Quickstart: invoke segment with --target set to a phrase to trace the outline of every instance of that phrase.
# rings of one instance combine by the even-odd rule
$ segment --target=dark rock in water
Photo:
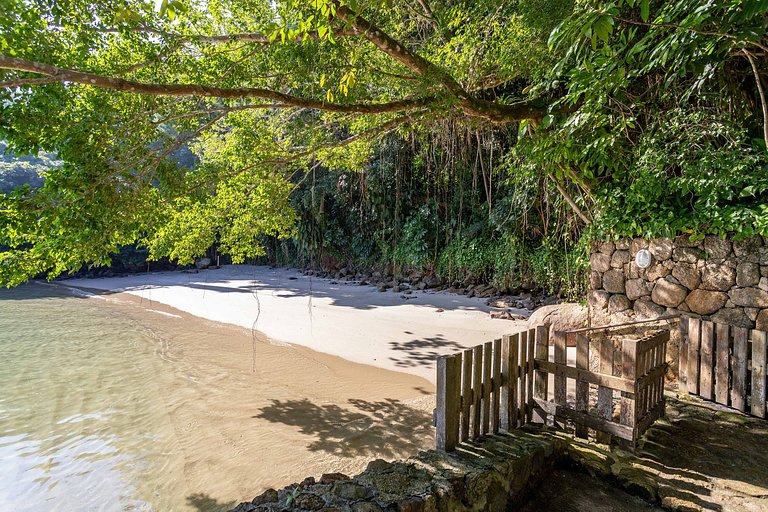
[[[342,473],[326,473],[321,476],[319,482],[321,484],[330,484],[339,481],[350,480],[350,477]]]
[[[341,498],[352,500],[360,500],[372,497],[373,495],[373,490],[367,487],[351,481],[340,481],[335,483],[332,489],[332,493]]]
[[[314,494],[301,494],[295,498],[292,504],[293,507],[304,510],[319,510],[325,507],[325,500],[321,496]]]
[[[251,503],[255,505],[259,505],[273,503],[277,503],[279,499],[278,491],[274,489],[270,488],[265,491],[260,495],[254,498]]]

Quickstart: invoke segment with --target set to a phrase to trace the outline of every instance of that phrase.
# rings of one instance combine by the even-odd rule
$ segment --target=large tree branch
[[[58,67],[51,65],[8,56],[0,55],[0,69],[29,72],[44,75],[60,82],[71,82],[110,90],[160,96],[172,96],[209,97],[227,99],[242,99],[255,98],[275,102],[278,109],[288,106],[339,113],[376,114],[401,112],[425,108],[438,102],[434,96],[380,103],[340,104],[295,96],[264,88],[227,88],[194,84],[168,84],[139,82]],[[16,85],[12,82],[0,82],[1,87],[12,87]]]
[[[459,106],[464,113],[471,116],[481,118],[499,124],[526,119],[543,117],[546,113],[546,109],[529,101],[506,105],[478,99],[465,90],[448,72],[409,49],[360,15],[343,5],[337,0],[333,0],[336,10],[336,16],[347,24],[351,29],[364,37],[375,46],[398,62],[427,79],[434,79],[456,98]]]

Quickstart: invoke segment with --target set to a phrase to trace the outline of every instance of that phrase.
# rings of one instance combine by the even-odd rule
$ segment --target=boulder
[[[733,249],[734,255],[738,258],[742,258],[757,257],[759,248],[763,245],[761,237],[753,237],[745,239],[733,241]]]
[[[648,241],[642,238],[634,238],[630,243],[629,249],[631,254],[632,255],[636,254],[639,250],[648,248]]]
[[[757,314],[755,329],[763,331],[768,331],[768,309],[763,309]]]
[[[610,294],[603,290],[592,290],[589,294],[589,304],[592,309],[602,310],[607,308],[610,296]]]
[[[749,287],[758,285],[760,278],[760,269],[759,264],[747,262],[737,264],[736,275],[736,284],[741,287]]]
[[[615,246],[614,243],[610,242],[603,242],[597,244],[596,248],[598,252],[605,254],[610,256],[613,252],[615,250]]]
[[[749,307],[768,308],[768,291],[762,290],[758,288],[738,288],[730,291],[729,294],[730,298],[736,305],[741,306]]]
[[[673,251],[673,258],[676,262],[695,263],[700,259],[700,255],[701,251],[694,247],[676,247]]]
[[[646,270],[646,276],[649,281],[654,281],[661,278],[666,277],[669,273],[669,269],[664,265],[660,262],[652,262],[651,266]]]
[[[626,296],[619,294],[615,294],[610,297],[608,304],[608,310],[609,314],[613,314],[631,309],[632,305],[630,301]]]
[[[712,236],[707,236],[704,241],[704,249],[709,259],[724,259],[729,257],[731,252],[731,242],[728,240],[724,240],[720,238]]]
[[[752,327],[752,322],[748,317],[742,308],[723,308],[715,314],[711,316],[711,320],[712,320],[718,323],[723,323],[739,327],[750,328]]]
[[[709,315],[714,313],[722,308],[728,299],[728,295],[725,292],[697,289],[688,294],[685,302],[690,310],[701,315]]]
[[[604,272],[608,271],[611,267],[611,257],[608,255],[600,252],[596,252],[591,254],[590,259],[590,265],[592,270],[599,272]]]
[[[648,249],[653,256],[655,260],[659,261],[663,261],[668,259],[672,257],[673,249],[673,242],[668,239],[654,239],[650,241]]]
[[[613,254],[611,258],[611,262],[610,264],[612,268],[623,268],[624,265],[630,262],[630,253],[625,250],[616,250]]]
[[[652,291],[651,298],[657,304],[668,307],[675,307],[684,301],[689,291],[683,286],[671,282],[663,279],[661,279],[656,282]]]
[[[659,317],[665,312],[666,309],[654,303],[648,299],[638,299],[633,306],[634,312],[638,319],[647,319]]]
[[[679,282],[681,284],[690,290],[695,290],[700,285],[701,279],[701,275],[698,269],[693,264],[687,263],[678,263],[672,270],[672,276],[676,278]]]
[[[625,288],[625,292],[628,299],[634,301],[641,297],[649,295],[650,291],[648,284],[645,280],[641,279],[630,279],[626,281]]]
[[[724,264],[708,264],[703,267],[701,274],[702,281],[701,288],[709,290],[722,291],[728,291],[733,287],[736,281],[736,270]]]
[[[625,293],[625,276],[622,270],[612,269],[603,274],[603,289],[611,293]]]
[[[577,303],[565,303],[539,307],[534,311],[528,320],[528,326],[531,327],[537,325],[550,324],[550,344],[554,344],[554,335],[555,331],[563,331],[581,328],[587,325],[589,316],[587,307]]]
[[[590,274],[590,279],[589,283],[590,289],[594,290],[602,288],[602,273],[593,270]]]
[[[758,284],[758,288],[762,290],[768,291],[768,277],[761,277],[759,282]]]

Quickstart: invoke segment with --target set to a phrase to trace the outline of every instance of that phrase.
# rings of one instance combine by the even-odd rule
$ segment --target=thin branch
[[[386,103],[340,104],[299,97],[264,88],[227,88],[194,84],[169,84],[137,82],[85,72],[62,68],[51,65],[8,56],[0,55],[0,69],[30,72],[49,76],[60,82],[71,82],[106,89],[141,94],[161,96],[188,96],[233,99],[258,98],[275,102],[276,104],[339,113],[375,114],[394,113],[424,108],[437,102],[436,97],[427,97],[394,101]]]
[[[762,83],[755,60],[749,52],[744,49],[742,51],[748,59],[752,68],[758,91],[761,103],[763,118],[763,129],[766,148],[768,151],[768,105]]]
[[[97,32],[108,33],[120,33],[126,31],[135,33],[154,34],[169,39],[174,39],[189,42],[194,42],[212,44],[217,45],[235,42],[266,45],[282,43],[282,38],[274,38],[270,35],[259,33],[238,33],[226,35],[191,35],[172,32],[168,32],[149,27],[135,27],[124,30],[115,28],[100,28]],[[316,30],[305,34],[299,34],[294,38],[290,38],[291,42],[300,43],[306,41],[319,41],[323,39]],[[344,30],[333,31],[333,38],[344,37],[348,37],[357,35],[354,31]]]

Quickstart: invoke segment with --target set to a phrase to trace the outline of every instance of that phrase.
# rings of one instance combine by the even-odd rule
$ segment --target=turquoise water
[[[182,462],[176,454],[180,451],[159,390],[165,385],[162,367],[168,364],[167,345],[151,331],[114,308],[107,308],[99,299],[77,298],[44,284],[33,284],[14,290],[0,290],[0,511],[67,511],[186,510]]]

